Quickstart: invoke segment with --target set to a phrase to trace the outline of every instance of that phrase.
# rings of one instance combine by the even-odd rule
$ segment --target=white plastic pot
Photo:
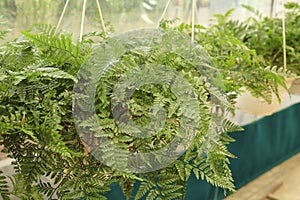
[[[239,95],[238,94],[236,107],[244,112],[259,116],[267,116],[272,114],[278,110],[281,104],[278,100],[277,96],[274,94],[272,94],[272,103],[270,104],[266,102],[263,98],[257,98],[253,96],[250,92],[246,90],[245,92]],[[279,96],[282,101],[288,93],[281,85],[278,89]],[[294,79],[295,78],[287,78],[286,81],[286,85],[289,89],[291,85]]]

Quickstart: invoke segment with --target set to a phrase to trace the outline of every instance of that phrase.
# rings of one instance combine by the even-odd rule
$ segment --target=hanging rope
[[[82,14],[81,23],[80,32],[79,41],[82,41],[83,37],[83,33],[84,27],[85,16],[87,0],[84,0],[83,3]],[[106,36],[107,31],[103,17],[103,16],[99,1],[97,0],[96,1],[98,10],[101,24],[104,33]],[[65,4],[61,15],[57,25],[56,28],[55,33],[57,33],[61,25],[62,20],[64,16],[70,0],[67,0]]]
[[[80,32],[79,41],[81,42],[83,37],[83,33],[84,25],[85,16],[86,6],[87,0],[85,0],[83,1],[82,16],[81,23]]]
[[[102,28],[103,31],[106,36],[107,30],[105,26],[103,15],[100,5],[99,1],[97,0],[96,1],[98,10],[101,24]]]
[[[193,0],[192,11],[192,28],[191,39],[191,43],[194,43],[195,31],[195,14],[196,4],[196,0]]]
[[[57,33],[59,29],[63,18],[65,14],[66,9],[69,3],[69,0],[67,0],[65,4],[61,15],[58,23],[56,27],[55,34]]]
[[[274,6],[275,0],[271,0],[270,14],[270,18],[272,19],[274,14],[273,15],[274,11]]]
[[[278,7],[277,9],[278,4],[278,0],[274,0],[274,3],[273,16],[274,19],[275,14],[278,10],[277,11]]]
[[[196,1],[194,2],[195,10],[196,20],[195,21],[196,23],[200,23],[200,17],[197,5]]]
[[[283,66],[286,71],[287,60],[286,49],[286,36],[285,21],[285,9],[284,4],[285,6],[285,0],[282,0],[282,10],[283,8],[282,17],[282,28],[283,44]]]
[[[159,20],[158,29],[160,25],[160,23],[163,19],[165,16],[169,6],[171,2],[171,0],[168,0],[163,12],[162,15]]]

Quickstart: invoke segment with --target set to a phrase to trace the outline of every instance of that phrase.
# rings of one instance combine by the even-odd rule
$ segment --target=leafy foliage
[[[167,86],[148,84],[141,86],[132,95],[128,104],[130,108],[130,116],[135,123],[146,126],[150,124],[151,115],[150,111],[154,104],[163,104],[167,114],[166,122],[161,131],[157,131],[153,136],[141,139],[131,137],[136,130],[129,126],[122,127],[118,123],[123,116],[117,116],[116,123],[111,110],[113,100],[119,102],[125,102],[113,94],[116,86],[122,77],[127,76],[129,72],[141,66],[150,65],[156,73],[157,77],[161,77],[165,83],[173,84],[173,77],[164,71],[158,71],[154,64],[167,66],[181,73],[184,78],[192,85],[200,105],[197,112],[201,113],[202,120],[190,149],[185,158],[183,157],[177,161],[181,164],[176,165],[172,164],[168,169],[164,169],[139,175],[144,180],[140,185],[135,198],[158,199],[171,199],[184,198],[185,183],[189,179],[192,169],[202,174],[201,178],[206,180],[212,184],[234,192],[233,180],[228,166],[229,162],[226,156],[231,156],[223,142],[218,136],[228,131],[238,130],[238,127],[225,120],[222,125],[216,126],[218,130],[213,129],[208,133],[211,123],[218,123],[218,118],[213,118],[210,113],[212,103],[208,95],[215,96],[221,101],[221,105],[228,109],[226,101],[214,87],[207,85],[209,78],[213,79],[217,74],[210,74],[202,77],[195,66],[208,65],[207,69],[214,68],[213,63],[209,62],[203,50],[195,49],[197,56],[195,60],[180,56],[179,51],[184,55],[191,54],[190,49],[181,44],[181,37],[176,38],[180,51],[173,47],[171,42],[176,36],[173,31],[158,31],[154,33],[145,31],[140,34],[136,33],[127,33],[123,46],[109,38],[103,52],[93,55],[96,60],[91,61],[92,65],[87,65],[80,74],[79,81],[84,83],[96,77],[99,79],[96,91],[96,115],[91,115],[89,119],[79,118],[80,128],[88,128],[85,134],[85,142],[90,146],[100,141],[95,141],[95,137],[101,138],[108,137],[114,141],[102,143],[102,159],[113,166],[122,159],[124,164],[129,163],[125,155],[115,150],[116,145],[120,145],[120,149],[125,149],[131,152],[147,152],[162,148],[172,140],[174,136],[180,134],[179,130],[181,113],[192,114],[180,107],[177,98]],[[77,100],[83,102],[76,105],[81,107],[80,111],[87,112],[91,109],[88,91],[93,89],[85,89],[87,85],[81,84],[76,89],[75,95],[80,96]],[[121,185],[129,199],[132,196],[134,181],[121,181]],[[185,180],[173,175],[182,171],[186,171]],[[135,44],[133,40],[141,42],[144,48]],[[187,164],[193,159],[197,160],[195,165]],[[95,129],[104,131],[92,134]],[[140,78],[137,70],[132,73],[138,74],[136,78]],[[148,43],[152,45],[150,49],[146,47]],[[209,172],[210,165],[215,167]],[[144,73],[142,81],[146,82]],[[147,70],[148,77],[152,73]],[[127,86],[133,82],[126,82]],[[201,159],[206,152],[205,158]],[[92,140],[89,135],[94,136]],[[212,136],[217,137],[212,140]],[[94,63],[97,63],[96,69]],[[136,165],[140,163],[132,163]],[[127,80],[136,81],[131,79]]]
[[[102,33],[86,34],[82,43],[74,43],[70,34],[55,33],[55,27],[47,25],[35,25],[31,30],[23,31],[23,36],[0,46],[0,143],[5,146],[4,151],[14,158],[15,175],[10,178],[15,190],[9,192],[5,175],[0,174],[0,196],[4,199],[9,199],[9,195],[14,195],[24,199],[106,199],[105,195],[110,189],[110,184],[119,183],[127,199],[184,199],[187,180],[192,176],[206,181],[215,186],[231,192],[235,190],[229,164],[229,158],[236,158],[227,150],[227,145],[234,141],[226,132],[241,130],[238,126],[226,119],[224,113],[212,115],[215,103],[224,111],[234,111],[234,99],[244,86],[258,97],[262,97],[270,102],[272,92],[276,93],[279,85],[285,85],[284,77],[290,73],[282,68],[281,50],[282,42],[279,18],[262,18],[260,14],[253,10],[259,18],[251,18],[246,22],[233,21],[229,19],[232,9],[224,15],[216,15],[217,24],[206,27],[196,25],[195,39],[208,53],[201,48],[195,48],[191,53],[177,32],[188,34],[191,32],[191,25],[183,24],[173,30],[169,25],[172,21],[161,22],[162,29],[151,35],[153,40],[147,40],[147,32],[140,35],[130,34],[116,38],[104,38]],[[103,132],[97,132],[97,138],[107,137],[112,140],[101,144],[105,149],[104,160],[111,165],[128,164],[128,156],[112,148],[112,144],[130,152],[149,152],[162,148],[171,141],[175,135],[180,135],[180,119],[183,111],[192,119],[194,112],[199,112],[202,121],[190,146],[175,162],[160,170],[144,173],[121,172],[107,166],[92,155],[85,144],[98,141],[82,140],[76,132],[72,111],[74,98],[85,99],[84,95],[78,97],[73,88],[75,82],[97,76],[99,79],[96,90],[95,115],[80,122],[80,126],[95,132],[95,127]],[[182,107],[173,91],[168,86],[157,84],[146,84],[135,90],[127,105],[130,109],[129,117],[135,123],[146,127],[151,125],[151,120],[159,115],[155,106],[164,107],[166,122],[161,130],[155,132],[155,135],[141,139],[132,136],[135,131],[132,127],[116,122],[111,110],[112,100],[121,101],[123,97],[113,95],[113,91],[119,81],[141,66],[153,66],[165,83],[174,84],[173,79],[164,71],[158,71],[155,65],[163,65],[178,72],[193,87],[195,96],[200,105],[197,109]],[[299,57],[297,47],[299,27],[299,4],[290,3],[285,6],[289,10],[287,17],[288,68],[298,73],[296,66]],[[101,45],[113,44],[103,54],[97,55],[97,62],[105,67],[98,72],[88,69],[81,78],[76,76],[80,68],[92,54],[95,43],[89,36],[97,37]],[[225,88],[226,96],[219,92],[223,81]],[[83,104],[83,110],[90,110],[90,104]],[[146,46],[151,44],[151,48],[137,48],[137,46]],[[174,41],[181,47],[174,49]],[[140,163],[129,163],[133,167]],[[5,32],[0,32],[1,38]],[[120,40],[126,41],[120,45]]]
[[[273,18],[263,17],[263,14],[251,7],[246,5],[242,6],[255,16],[247,18],[247,20],[243,21],[232,20],[228,18],[230,15],[230,10],[225,16],[217,15],[218,25],[219,26],[226,31],[229,31],[231,35],[235,37],[240,42],[253,51],[255,51],[255,55],[260,58],[257,59],[262,66],[276,69],[283,76],[285,72],[282,70],[283,64],[283,47],[282,24],[282,18],[280,13]],[[287,69],[294,73],[299,74],[299,65],[297,61],[299,58],[298,52],[299,52],[298,46],[299,32],[299,24],[300,4],[293,2],[285,3],[286,15],[285,19],[286,33],[287,57]]]
[[[147,196],[146,200],[159,199],[164,199],[168,200],[177,199],[183,196],[182,191],[184,187],[184,186],[180,184],[179,179],[177,175],[169,172],[167,171],[163,171],[159,174],[157,174],[154,178],[153,174],[152,176],[147,176],[145,181],[140,184],[139,188],[135,197],[136,199],[140,199],[144,196],[146,195]]]
[[[251,12],[253,12],[257,15],[248,19],[243,25],[245,28],[239,31],[244,34],[237,36],[241,39],[251,48],[255,49],[259,55],[262,55],[267,62],[272,66],[283,67],[283,47],[282,24],[282,19],[280,16],[276,16],[273,18],[262,17],[260,13],[246,6],[244,7]],[[298,3],[294,3],[290,2],[290,3],[285,4],[286,14],[285,20],[286,32],[287,59],[287,69],[299,75],[299,61],[298,63],[300,57],[299,52],[299,26],[300,22],[299,18],[300,14],[300,6]],[[247,22],[247,26],[245,25]]]
[[[282,51],[281,39],[275,40],[271,37],[267,40],[270,43],[266,44],[266,34],[268,34],[267,29],[271,31],[276,29],[278,32],[276,37],[279,37],[281,33],[279,27],[267,28],[262,25],[260,21],[254,22],[255,26],[259,27],[262,33],[254,31],[248,23],[230,19],[233,8],[223,15],[217,14],[215,16],[215,23],[208,27],[204,27],[200,25],[196,25],[195,32],[195,40],[205,48],[222,74],[226,91],[232,101],[235,99],[237,94],[241,92],[241,88],[244,87],[252,93],[256,97],[263,97],[267,102],[271,103],[272,93],[275,93],[278,97],[278,93],[277,89],[280,85],[286,88],[284,77],[293,76],[290,71],[284,70],[282,64],[271,62],[265,55],[273,56],[272,51],[266,50],[279,41],[280,45],[276,46],[277,51]],[[191,33],[191,25],[187,24],[182,24],[174,29],[189,34]],[[171,28],[168,24],[163,26],[168,29]],[[271,21],[273,20],[265,17],[265,21]]]
[[[178,56],[176,52],[169,52],[167,47],[158,46],[150,51],[128,51],[121,56],[121,61],[108,67],[102,74],[97,90],[96,104],[98,119],[103,129],[120,147],[134,151],[149,151],[160,148],[170,141],[178,131],[178,120],[180,116],[180,106],[171,91],[164,86],[156,85],[146,85],[134,92],[130,105],[130,113],[137,124],[148,124],[149,110],[154,102],[163,103],[166,107],[168,118],[166,126],[154,137],[143,139],[129,137],[128,132],[120,132],[114,121],[111,120],[110,105],[111,92],[120,77],[124,76],[128,70],[146,63],[153,63],[166,65],[180,72],[196,89],[198,100],[201,104],[199,112],[203,112],[204,119],[191,148],[175,163],[161,170],[144,174],[122,173],[111,168],[98,161],[89,153],[76,132],[72,114],[72,104],[73,86],[77,81],[76,74],[79,68],[91,53],[91,39],[74,45],[69,34],[54,34],[54,27],[43,25],[37,25],[30,30],[23,32],[24,37],[9,42],[1,47],[0,67],[0,101],[0,124],[1,142],[5,147],[4,151],[14,158],[13,164],[17,173],[11,179],[15,189],[11,192],[7,191],[6,182],[1,182],[1,194],[4,199],[10,194],[26,199],[40,199],[41,195],[50,199],[56,198],[63,199],[106,199],[105,194],[110,190],[109,185],[118,181],[128,199],[134,196],[136,200],[145,196],[149,199],[173,199],[184,198],[186,182],[193,171],[198,178],[205,179],[214,185],[234,191],[234,187],[226,156],[231,155],[226,148],[223,136],[209,142],[211,150],[203,157],[201,147],[209,138],[206,133],[210,125],[211,117],[209,113],[210,106],[209,91],[213,95],[217,96],[212,87],[207,85],[204,77],[200,77],[193,64],[185,58]],[[107,148],[108,158],[122,159],[118,153]],[[234,127],[230,122],[220,126],[223,134]],[[117,43],[108,55],[121,55]],[[133,195],[133,189],[135,184],[139,184],[138,194]],[[86,121],[80,125],[90,126],[91,122]]]
[[[1,57],[1,82],[0,84],[1,92],[0,96],[1,104],[0,108],[1,112],[0,122],[1,142],[5,147],[4,151],[10,154],[11,157],[15,159],[14,164],[17,176],[13,177],[17,186],[13,192],[14,195],[30,198],[34,194],[48,194],[50,199],[54,193],[63,195],[67,195],[68,192],[60,191],[62,187],[56,187],[51,184],[52,192],[50,193],[42,189],[46,185],[41,181],[43,176],[51,180],[49,183],[64,185],[66,191],[71,191],[73,188],[69,182],[81,179],[75,173],[78,168],[72,169],[77,165],[83,168],[82,162],[83,152],[83,146],[75,130],[72,119],[72,91],[74,82],[76,79],[74,75],[84,60],[84,56],[88,56],[90,47],[83,43],[74,45],[69,35],[57,35],[53,33],[53,28],[39,25],[35,27],[35,33],[31,32],[24,32],[28,39],[20,38],[10,42],[2,46]]]

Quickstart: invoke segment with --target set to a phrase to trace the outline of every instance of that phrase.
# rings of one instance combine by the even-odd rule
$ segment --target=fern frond
[[[135,196],[135,199],[139,200],[140,199],[144,197],[150,190],[155,184],[150,181],[146,180],[144,181],[140,184],[137,192]]]
[[[55,35],[55,31],[56,27],[50,24],[35,24],[31,27],[31,31],[37,34],[43,34],[51,36],[54,36]]]
[[[52,33],[48,33],[51,35],[43,34],[35,34],[25,31],[21,32],[31,41],[36,44],[39,48],[43,49],[49,57],[51,57],[51,62],[55,63],[59,66],[63,65],[65,63],[69,63],[67,62],[74,63],[77,67],[81,66],[89,54],[90,52],[89,48],[86,52],[81,52],[81,47],[80,43],[73,45],[72,39],[71,36],[67,35],[62,35],[58,36],[56,35],[52,35]]]

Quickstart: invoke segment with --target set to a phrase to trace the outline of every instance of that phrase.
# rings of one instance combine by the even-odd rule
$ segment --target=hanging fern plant
[[[87,40],[73,45],[70,34],[54,34],[54,27],[39,25],[34,30],[22,32],[26,38],[20,38],[3,45],[0,56],[0,123],[1,143],[5,146],[4,151],[12,158],[16,174],[11,177],[14,190],[9,192],[4,181],[0,181],[1,187],[0,194],[6,200],[11,194],[26,199],[52,198],[67,199],[106,199],[105,195],[110,189],[110,184],[119,183],[126,197],[136,199],[184,199],[187,180],[193,175],[225,190],[235,191],[228,157],[235,157],[227,151],[227,145],[234,140],[226,133],[240,128],[213,110],[220,108],[225,111],[232,111],[231,105],[222,91],[222,80],[208,55],[200,45],[190,43],[189,38],[176,32],[157,29],[147,29],[107,38],[97,45]],[[134,193],[135,185],[139,189]],[[162,148],[167,150],[160,154]]]
[[[271,63],[269,61],[259,49],[252,45],[248,45],[251,38],[256,41],[252,43],[261,48],[269,48],[271,45],[260,45],[266,41],[263,33],[256,37],[257,33],[251,32],[250,25],[246,22],[230,19],[234,9],[231,9],[223,15],[217,13],[214,18],[215,23],[207,27],[205,27],[199,24],[195,26],[195,39],[208,52],[216,66],[220,71],[226,92],[231,100],[235,101],[238,94],[242,93],[245,89],[251,92],[254,97],[261,98],[267,103],[272,103],[272,97],[276,95],[278,99],[273,99],[280,101],[278,89],[281,87],[287,90],[285,78],[295,76],[288,70],[284,69],[282,65]],[[183,33],[190,34],[192,27],[190,24],[185,24],[183,23],[176,27],[172,27],[172,21],[165,21],[161,23],[161,27],[165,29],[173,29]],[[277,46],[277,50],[282,50],[282,45],[281,44]],[[269,43],[273,43],[274,42],[271,37]],[[263,41],[257,41],[259,37]],[[268,28],[267,30],[273,30],[273,28]],[[271,19],[265,18],[268,22]],[[262,24],[256,24],[259,26]]]

